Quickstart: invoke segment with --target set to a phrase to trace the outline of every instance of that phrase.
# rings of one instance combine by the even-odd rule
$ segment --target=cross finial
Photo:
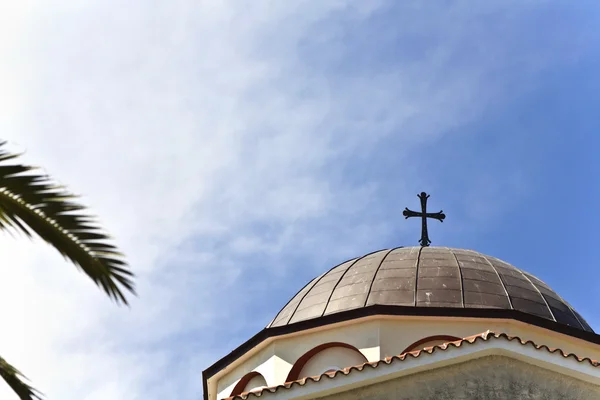
[[[421,204],[421,213],[410,210],[407,208],[402,212],[406,219],[413,217],[421,217],[422,221],[422,229],[421,238],[419,242],[423,247],[427,247],[431,242],[428,236],[427,225],[427,218],[431,218],[439,220],[441,223],[445,219],[445,215],[442,210],[436,213],[427,213],[426,208],[427,204],[427,200],[430,196],[425,193],[426,192],[421,192],[418,196],[420,200]]]

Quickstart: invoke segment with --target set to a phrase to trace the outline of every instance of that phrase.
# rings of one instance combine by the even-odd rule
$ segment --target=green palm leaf
[[[0,358],[0,375],[17,395],[18,395],[21,400],[42,400],[42,394],[23,381],[27,378],[23,374],[1,357]]]
[[[122,256],[115,246],[109,243],[109,236],[97,226],[94,218],[83,213],[87,208],[73,201],[76,197],[61,186],[54,184],[47,176],[40,174],[39,168],[7,162],[18,157],[2,148],[7,142],[0,142],[0,229],[20,231],[30,237],[35,233],[55,248],[84,272],[117,303],[129,304],[122,291],[126,290],[135,295],[133,276]]]
[[[133,275],[117,248],[109,242],[110,238],[96,223],[95,219],[85,213],[86,207],[74,201],[76,197],[61,186],[57,185],[36,168],[9,162],[19,157],[3,148],[7,143],[0,140],[0,230],[21,232],[30,237],[36,234],[56,249],[85,273],[113,300],[118,304],[129,304],[123,292],[127,291],[134,295]],[[24,382],[25,377],[15,368],[0,357],[0,376],[22,400],[34,400],[43,398],[39,392]]]

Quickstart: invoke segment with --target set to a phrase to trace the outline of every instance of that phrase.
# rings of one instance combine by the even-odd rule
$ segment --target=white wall
[[[262,375],[257,375],[251,379],[246,385],[242,392],[247,392],[257,388],[266,387],[267,383],[265,379]]]
[[[314,356],[308,361],[302,369],[299,375],[300,378],[310,376],[319,376],[330,369],[339,370],[349,366],[364,364],[365,361],[364,357],[350,349],[341,347],[333,347],[325,349]]]
[[[346,322],[288,335],[268,340],[211,378],[208,383],[209,400],[221,399],[228,397],[236,383],[247,373],[253,371],[260,372],[265,378],[268,386],[275,386],[283,383],[296,360],[308,351],[319,345],[330,342],[342,342],[356,347],[370,361],[377,361],[386,357],[398,355],[409,345],[428,336],[441,335],[455,336],[460,338],[474,335],[489,330],[505,333],[551,347],[560,348],[566,352],[594,359],[600,359],[600,346],[574,338],[513,320],[469,318],[413,317],[391,316],[377,316]],[[347,367],[363,363],[344,352],[332,349],[313,361],[315,366],[306,366],[302,374],[311,375],[321,368],[332,366]],[[337,357],[337,362],[332,361]]]

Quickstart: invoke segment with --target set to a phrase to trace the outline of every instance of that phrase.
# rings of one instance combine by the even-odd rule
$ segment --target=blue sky
[[[84,197],[123,248],[138,278],[139,296],[129,309],[119,309],[45,245],[3,237],[0,242],[9,261],[0,267],[0,273],[12,279],[0,284],[0,305],[9,299],[19,306],[3,311],[7,328],[0,332],[0,354],[18,366],[52,399],[198,399],[201,395],[201,371],[264,327],[291,296],[309,280],[338,262],[379,249],[417,244],[420,233],[419,221],[402,219],[403,207],[418,209],[417,192],[428,191],[432,210],[445,209],[446,222],[429,224],[433,245],[467,248],[498,257],[538,276],[564,297],[599,331],[599,301],[595,295],[600,276],[594,250],[598,235],[600,189],[597,183],[600,121],[595,110],[600,98],[600,40],[596,32],[600,11],[594,2],[497,1],[417,2],[372,1],[272,2],[176,1],[150,8],[146,2],[88,1],[31,1],[0,3],[0,69],[0,128],[13,147]]]

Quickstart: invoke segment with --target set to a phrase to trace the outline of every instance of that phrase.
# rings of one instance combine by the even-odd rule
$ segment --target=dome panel
[[[585,331],[594,332],[578,313],[543,281],[499,259],[470,250],[436,247],[420,247],[414,246],[379,251],[347,261],[333,268],[310,282],[288,302],[267,328],[282,326],[375,305],[413,307],[423,308],[429,307],[515,310],[576,328]]]

